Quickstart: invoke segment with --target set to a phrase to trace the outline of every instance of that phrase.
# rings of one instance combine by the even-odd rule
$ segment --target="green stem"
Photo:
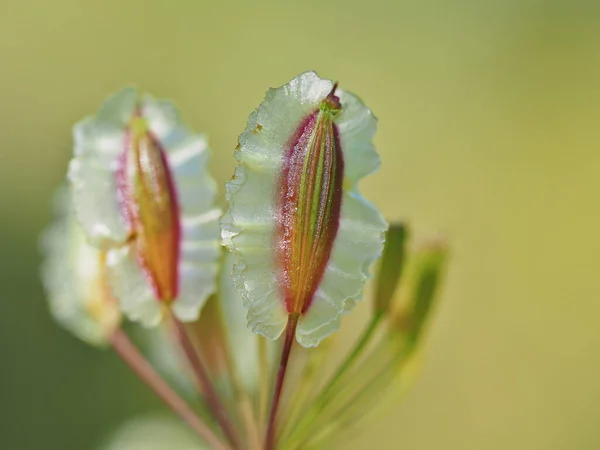
[[[307,406],[310,406],[309,402],[311,399],[311,393],[317,392],[321,373],[325,365],[325,360],[329,354],[332,340],[324,340],[317,348],[309,350],[307,357],[299,383],[295,390],[289,403],[289,408],[286,412],[286,422],[281,435],[282,442],[286,441],[292,434],[297,420],[302,414]]]
[[[351,424],[357,416],[356,411],[358,410],[361,418],[365,417],[365,410],[369,409],[365,402],[369,400],[373,401],[389,386],[389,382],[399,373],[412,354],[415,347],[411,342],[407,342],[386,364],[349,399],[336,409],[333,415],[334,420],[326,429],[320,430],[316,435],[306,434],[300,442],[299,448],[312,448],[319,445],[327,440],[334,433]]]
[[[377,311],[372,317],[370,321],[352,352],[349,354],[340,366],[328,384],[323,390],[320,397],[325,401],[335,386],[353,365],[362,354],[369,344],[384,316],[384,311]]]
[[[354,348],[344,361],[318,397],[313,405],[300,421],[294,431],[290,436],[290,441],[293,442],[298,436],[302,436],[307,430],[320,416],[327,406],[329,401],[336,396],[333,395],[337,386],[354,364],[361,357],[374,335],[384,316],[384,311],[378,311],[373,315]]]

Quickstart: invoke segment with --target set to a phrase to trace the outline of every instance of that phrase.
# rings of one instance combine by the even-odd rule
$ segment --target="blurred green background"
[[[360,95],[381,119],[376,142],[384,160],[381,172],[362,183],[363,191],[392,219],[409,219],[419,237],[439,233],[449,238],[454,252],[447,284],[429,344],[422,377],[403,403],[347,449],[590,450],[600,449],[600,325],[600,278],[597,272],[600,249],[600,1],[397,1],[205,2],[197,0],[162,1],[0,0],[0,28],[0,448],[8,450],[87,450],[127,416],[160,406],[110,352],[97,352],[72,338],[50,322],[38,278],[37,235],[48,219],[50,194],[63,177],[71,151],[71,124],[95,110],[108,94],[131,83],[158,96],[175,99],[190,125],[209,134],[214,154],[212,168],[222,183],[233,171],[232,150],[248,116],[268,87],[281,85],[303,70],[314,69]],[[364,304],[344,324],[348,337],[368,312]]]

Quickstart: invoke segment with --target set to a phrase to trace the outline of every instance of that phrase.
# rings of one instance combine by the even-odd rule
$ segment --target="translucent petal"
[[[109,283],[114,294],[119,299],[121,311],[131,320],[139,322],[146,327],[156,326],[161,320],[163,316],[163,310],[160,300],[156,298],[151,286],[138,262],[132,246],[127,245],[120,248],[111,250],[107,253],[107,263]]]
[[[82,155],[73,159],[69,166],[69,178],[73,187],[73,201],[78,220],[85,232],[89,242],[98,248],[105,249],[115,246],[125,241],[128,235],[128,228],[121,214],[117,197],[116,181],[114,171],[110,166],[99,163],[96,158]]]
[[[182,321],[194,321],[198,318],[201,308],[216,288],[215,282],[220,254],[220,236],[219,219],[221,211],[213,207],[217,188],[216,182],[208,172],[209,149],[205,138],[193,132],[184,124],[176,107],[169,101],[157,100],[147,94],[142,97],[141,105],[142,115],[147,119],[150,131],[157,136],[164,148],[168,164],[173,176],[181,217],[181,256],[179,272],[179,294],[173,305],[174,314]]]
[[[217,187],[215,180],[208,171],[208,162],[210,154],[205,139],[200,136],[190,136],[188,140],[175,149],[167,147],[167,161],[172,172],[177,192],[180,209],[183,216],[193,216],[203,214],[213,208]]]
[[[376,171],[380,165],[380,159],[374,147],[372,142],[377,126],[377,119],[357,96],[339,89],[338,94],[343,107],[335,122],[339,131],[344,156],[345,168],[345,182],[348,190],[352,189],[358,180]]]
[[[297,334],[298,342],[304,346],[314,346],[329,333],[338,329],[342,313],[348,312],[361,297],[366,280],[370,277],[370,266],[381,255],[387,224],[376,209],[356,192],[347,192],[343,199],[340,225],[330,260],[319,288],[307,313],[299,320]]]
[[[99,251],[86,243],[83,233],[75,220],[70,205],[70,195],[67,188],[60,190],[55,199],[55,220],[42,234],[41,244],[44,257],[41,270],[43,283],[48,295],[50,310],[55,319],[66,329],[91,345],[102,346],[106,345],[108,336],[119,324],[121,318],[115,304],[103,303],[102,293],[97,290],[101,273],[101,256]]]
[[[96,116],[84,120],[75,127],[75,154],[70,167],[70,178],[74,187],[77,215],[91,242],[100,248],[110,249],[111,282],[125,312],[131,320],[139,320],[149,327],[159,322],[163,312],[146,274],[139,265],[135,246],[125,245],[132,233],[122,214],[116,178],[118,159],[123,154],[128,127],[136,110],[146,119],[149,132],[159,140],[171,173],[180,214],[181,232],[181,258],[179,262],[179,294],[172,304],[174,312],[181,321],[192,321],[197,319],[200,309],[210,294],[214,292],[220,245],[219,212],[213,206],[217,185],[208,172],[209,152],[205,137],[192,132],[182,121],[179,113],[173,104],[167,101],[157,100],[146,94],[139,101],[136,89],[126,89],[110,98],[100,109]]]
[[[226,185],[226,196],[229,206],[221,221],[223,242],[236,256],[233,276],[248,313],[248,324],[253,331],[272,339],[279,337],[286,325],[287,317],[278,280],[274,235],[277,187],[288,142],[302,121],[316,109],[333,88],[333,81],[320,79],[314,72],[306,72],[279,89],[269,89],[264,100],[250,116],[245,130],[239,137],[239,148],[235,155],[239,163],[233,178]],[[321,283],[305,316],[300,318],[297,331],[297,340],[303,345],[311,347],[340,326],[341,315],[360,297],[372,263],[380,254],[387,224],[373,206],[361,198],[356,189],[356,181],[378,168],[379,160],[371,141],[376,129],[376,119],[357,97],[339,89],[335,93],[340,97],[342,111],[334,120],[339,132],[344,159],[344,193],[338,234]]]
[[[102,105],[99,109],[96,115],[97,121],[108,126],[112,125],[118,128],[122,128],[128,124],[137,105],[138,99],[138,93],[137,88],[127,87],[109,97]]]
[[[90,243],[99,248],[109,248],[125,241],[128,234],[127,226],[121,215],[117,194],[115,173],[118,156],[123,149],[125,137],[125,128],[136,108],[137,94],[135,89],[127,88],[109,98],[103,105],[95,117],[86,118],[74,126],[74,157],[70,163],[68,176],[73,186],[75,213]]]
[[[219,239],[220,230],[218,221],[221,213],[219,209],[213,209],[200,216],[192,217],[184,217],[181,223],[181,254],[179,272],[179,294],[173,305],[173,311],[180,320],[188,322],[194,321],[198,318],[202,307],[208,298],[216,289],[216,278],[219,267],[218,263],[221,253],[221,247]]]

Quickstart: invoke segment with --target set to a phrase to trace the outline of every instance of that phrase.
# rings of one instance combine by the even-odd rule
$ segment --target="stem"
[[[225,407],[214,388],[207,371],[187,333],[184,325],[173,315],[173,321],[175,333],[186,356],[199,385],[202,390],[208,405],[224,434],[235,449],[241,448],[239,440]]]
[[[366,382],[354,389],[344,388],[351,391],[350,396],[344,399],[337,406],[331,415],[330,425],[325,429],[320,429],[315,433],[311,433],[314,429],[314,425],[322,410],[308,419],[301,434],[294,441],[298,448],[311,448],[313,444],[321,442],[341,428],[346,426],[356,417],[364,418],[368,409],[365,401],[375,401],[380,393],[389,387],[389,383],[400,371],[412,353],[414,347],[405,343],[396,351],[394,355],[383,364],[376,364],[382,367]],[[358,376],[359,380],[366,377]],[[375,364],[367,364],[371,366]]]
[[[385,339],[377,344],[375,348],[361,363],[358,367],[353,367],[359,357],[363,355],[379,324],[383,316],[376,313],[366,327],[353,350],[346,358],[331,380],[316,398],[310,407],[302,416],[290,434],[286,435],[286,444],[292,445],[292,448],[306,439],[305,435],[311,431],[312,426],[337,404],[343,401],[352,391],[352,387],[362,379],[372,373],[373,367],[380,365],[378,361],[387,354]],[[351,369],[354,369],[350,381],[346,375]]]
[[[268,343],[266,338],[258,335],[258,347],[259,369],[259,383],[258,406],[258,422],[260,427],[266,427],[266,421],[268,406],[268,396],[271,374],[271,365],[268,353],[269,349],[267,347]]]
[[[384,315],[384,311],[378,311],[372,316],[371,320],[367,326],[357,344],[353,350],[339,367],[335,374],[328,384],[322,392],[320,397],[324,400],[346,372],[351,368],[354,363],[363,353],[374,334]]]
[[[196,414],[189,406],[162,378],[147,361],[122,330],[118,330],[110,336],[110,341],[115,351],[121,358],[134,372],[137,376],[147,384],[164,403],[168,406],[183,420],[208,444],[215,450],[226,450],[230,448],[220,440],[214,433]]]
[[[265,442],[265,450],[274,450],[276,438],[276,417],[281,398],[282,391],[288,364],[289,358],[293,344],[295,340],[295,334],[299,318],[299,313],[291,313],[288,318],[288,322],[286,328],[286,334],[281,356],[275,387],[272,399]]]
[[[406,360],[404,352],[401,352],[398,356],[393,358],[389,363],[368,382],[351,398],[336,411],[333,421],[325,428],[319,430],[312,435],[308,434],[305,439],[301,444],[301,448],[318,448],[335,434],[339,434],[340,430],[352,425],[355,431],[358,419],[364,420],[371,412],[372,403],[378,401],[384,391],[390,388],[389,384],[398,374]],[[371,404],[364,403],[369,400]]]
[[[286,422],[281,435],[281,439],[285,442],[291,435],[297,423],[298,418],[303,416],[306,408],[309,404],[312,392],[317,392],[319,381],[324,377],[320,376],[323,369],[325,360],[330,353],[329,353],[333,339],[329,338],[321,343],[317,348],[311,350],[308,354],[303,371],[299,383],[294,392],[289,403],[289,408],[286,412]]]

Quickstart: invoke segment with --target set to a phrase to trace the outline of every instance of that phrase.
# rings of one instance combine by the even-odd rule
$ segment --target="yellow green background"
[[[474,1],[329,1],[263,2],[179,0],[167,1],[0,0],[0,448],[8,450],[90,450],[106,432],[131,414],[160,406],[110,352],[100,353],[71,338],[49,320],[38,278],[37,235],[48,219],[51,192],[64,175],[71,149],[71,124],[95,110],[107,94],[129,84],[176,101],[190,125],[208,133],[214,153],[212,168],[221,183],[233,172],[232,150],[249,114],[269,86],[279,86],[304,70],[313,69],[361,96],[381,120],[376,142],[384,163],[380,172],[362,183],[364,193],[392,219],[409,219],[417,239],[439,234],[450,239],[453,257],[420,378],[404,402],[346,448],[392,450],[595,450],[600,448],[600,278],[598,274],[600,247],[600,3],[596,1]],[[348,340],[368,311],[364,304],[344,323]]]

